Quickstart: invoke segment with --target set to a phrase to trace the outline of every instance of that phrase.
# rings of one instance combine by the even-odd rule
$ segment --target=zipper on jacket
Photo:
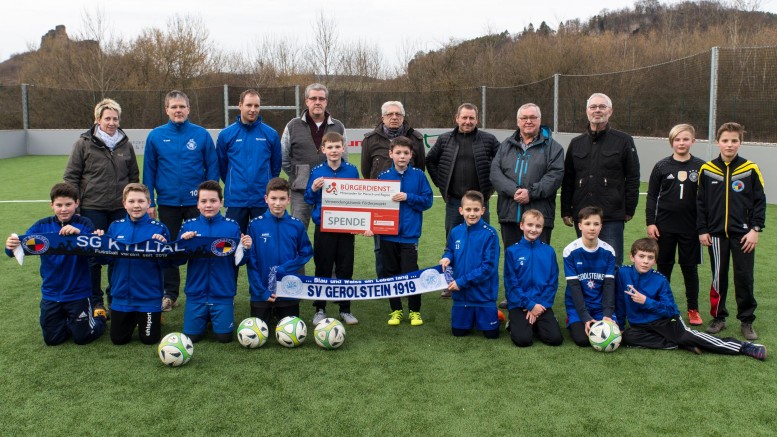
[[[727,238],[729,238],[728,231],[729,204],[730,177],[730,173],[731,163],[724,163],[726,167],[725,184],[724,188],[725,192],[725,199],[724,232]]]

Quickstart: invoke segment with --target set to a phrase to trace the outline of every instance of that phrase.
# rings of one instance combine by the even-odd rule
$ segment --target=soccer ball
[[[166,365],[172,367],[176,367],[181,366],[189,362],[193,354],[193,343],[189,337],[182,333],[176,332],[167,335],[162,339],[157,349],[158,355],[161,361]]]
[[[259,348],[265,344],[269,335],[269,330],[267,324],[259,318],[251,317],[243,320],[239,325],[237,331],[237,338],[239,343],[246,348]]]
[[[591,326],[588,337],[590,343],[594,349],[598,351],[609,352],[616,350],[619,346],[622,338],[620,330],[615,323],[603,320],[595,323]]]
[[[276,330],[276,340],[282,345],[286,347],[293,348],[301,345],[305,340],[307,333],[307,327],[303,320],[298,317],[288,316],[279,321]]]
[[[314,330],[314,338],[317,345],[325,349],[330,350],[336,349],[343,345],[345,340],[346,332],[342,323],[338,320],[331,318],[326,318],[317,325]]]

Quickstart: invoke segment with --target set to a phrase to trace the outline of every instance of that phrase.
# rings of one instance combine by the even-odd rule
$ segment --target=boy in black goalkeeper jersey
[[[669,134],[669,142],[673,150],[673,154],[657,162],[650,176],[647,195],[646,212],[647,235],[652,239],[657,240],[659,247],[657,262],[658,271],[670,281],[677,252],[684,281],[689,323],[693,325],[701,325],[703,321],[699,313],[698,297],[699,291],[699,281],[697,265],[701,263],[701,247],[697,235],[692,231],[696,226],[696,199],[699,171],[704,161],[691,155],[691,147],[695,142],[695,128],[688,124],[680,124],[673,127]]]
[[[709,247],[713,279],[710,291],[711,314],[714,318],[707,329],[707,333],[716,334],[726,327],[725,319],[729,315],[725,305],[728,288],[728,275],[729,259],[733,261],[737,316],[741,323],[741,330],[744,338],[750,341],[757,339],[757,335],[752,326],[755,317],[754,313],[757,305],[754,295],[754,256],[760,233],[765,225],[766,205],[763,177],[757,165],[738,155],[744,132],[743,126],[730,122],[722,125],[717,131],[716,140],[720,150],[719,157],[703,165],[700,170],[697,198],[697,230],[701,244]]]

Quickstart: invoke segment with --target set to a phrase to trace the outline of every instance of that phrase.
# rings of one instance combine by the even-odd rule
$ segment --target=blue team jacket
[[[313,249],[304,226],[301,221],[285,212],[282,218],[278,218],[268,212],[252,220],[248,227],[248,234],[253,240],[247,263],[248,267],[249,290],[252,302],[265,302],[273,293],[267,288],[270,269],[277,266],[276,274],[278,278],[286,274],[294,274],[313,256]]]
[[[232,303],[236,292],[234,254],[226,256],[209,258],[189,258],[188,263],[185,290],[187,302],[196,303],[227,304]],[[233,220],[226,218],[219,213],[210,219],[201,215],[197,218],[188,220],[183,224],[180,234],[192,231],[196,232],[198,236],[232,238],[238,245],[241,235],[239,225]],[[247,252],[245,252],[241,265],[245,263]]]
[[[531,242],[522,237],[520,241],[505,250],[504,275],[505,293],[510,310],[517,308],[532,310],[537,303],[548,309],[552,307],[557,292],[559,271],[555,252],[552,247],[538,240]]]
[[[217,153],[211,136],[207,130],[187,120],[181,124],[171,121],[152,130],[146,140],[143,169],[143,182],[151,193],[151,206],[161,205],[170,206],[189,206],[197,204],[197,189],[200,183],[206,180],[218,180],[219,176]],[[153,197],[156,190],[156,201]]]
[[[500,253],[499,238],[494,228],[481,219],[478,223],[468,226],[465,222],[453,228],[448,236],[446,248],[442,257],[450,259],[453,270],[453,276],[460,290],[453,293],[454,306],[494,306],[498,295],[499,280],[498,269]]]
[[[679,316],[679,310],[676,304],[669,282],[661,273],[651,270],[643,274],[639,273],[634,266],[621,266],[618,272],[615,293],[625,294],[624,290],[631,285],[647,297],[646,302],[640,305],[634,302],[629,295],[625,295],[625,304],[628,321],[632,325],[646,324],[657,320]]]
[[[46,255],[40,257],[40,274],[42,279],[41,290],[43,300],[62,302],[68,302],[82,299],[91,296],[91,278],[88,261],[88,257],[69,255]],[[82,234],[92,234],[94,227],[92,221],[85,217],[74,215],[69,222],[63,223],[58,220],[56,216],[47,217],[39,220],[28,229],[27,234],[57,233],[66,225],[71,225],[79,229]],[[6,255],[13,257],[13,252],[6,248]]]
[[[282,156],[280,139],[277,132],[271,127],[263,123],[261,116],[253,123],[249,125],[243,124],[238,115],[236,122],[221,131],[218,136],[216,145],[220,177],[224,182],[225,207],[267,207],[264,197],[268,181],[272,178],[280,175]]]
[[[311,218],[316,225],[320,225],[322,196],[322,192],[326,187],[314,192],[311,187],[313,182],[319,177],[334,178],[344,178],[359,179],[358,169],[353,165],[345,161],[341,161],[341,165],[335,170],[330,167],[327,162],[325,162],[313,168],[310,175],[304,196],[305,202],[314,206]]]
[[[433,202],[433,194],[426,176],[424,172],[410,165],[405,172],[399,173],[393,166],[380,174],[377,179],[384,180],[397,180],[401,182],[400,191],[407,194],[407,201],[400,202],[399,225],[399,235],[381,235],[381,239],[392,242],[413,244],[417,243],[421,234],[423,219],[423,212],[431,207]]]
[[[112,303],[110,308],[124,312],[160,312],[162,298],[164,294],[163,267],[169,266],[169,262],[153,259],[112,258],[108,262],[113,264],[112,273],[110,279]],[[106,234],[117,241],[128,244],[139,243],[151,240],[153,234],[161,234],[169,243],[170,235],[167,227],[162,223],[151,219],[147,214],[134,223],[128,216],[111,224]]]

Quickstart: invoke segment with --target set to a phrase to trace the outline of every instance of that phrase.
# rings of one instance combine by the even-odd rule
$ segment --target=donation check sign
[[[400,192],[400,181],[392,181],[356,179],[325,178],[322,190],[321,230],[328,232],[351,232],[362,233],[367,230],[371,230],[375,234],[398,235],[399,203],[391,200],[392,195]]]

